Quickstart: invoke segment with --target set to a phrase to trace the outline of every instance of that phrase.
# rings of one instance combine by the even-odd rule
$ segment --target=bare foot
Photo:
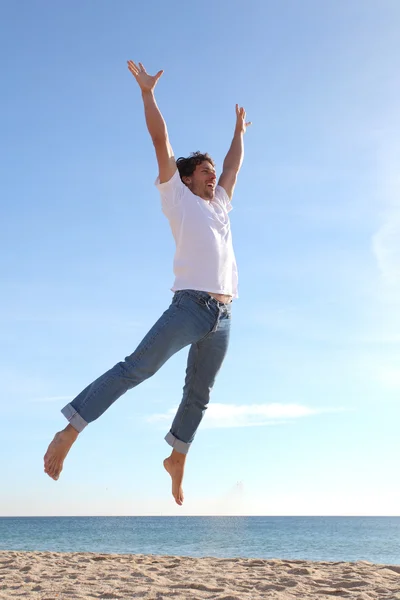
[[[55,480],[59,480],[58,479],[63,467],[63,463],[72,445],[78,437],[78,432],[69,424],[63,431],[56,433],[56,434],[53,440],[50,444],[44,458],[44,470],[49,476]]]
[[[186,458],[187,455],[176,452],[174,449],[171,454],[168,458],[164,460],[164,467],[171,477],[172,481],[172,494],[175,500],[178,505],[183,505],[184,496],[182,486],[183,477]]]

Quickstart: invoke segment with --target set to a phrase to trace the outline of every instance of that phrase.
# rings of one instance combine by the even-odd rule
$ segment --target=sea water
[[[357,561],[362,560],[387,564],[400,564],[400,517],[231,517],[18,517],[0,518],[0,550],[117,553],[134,553],[160,555],[176,555],[198,557],[246,557],[335,561]]]

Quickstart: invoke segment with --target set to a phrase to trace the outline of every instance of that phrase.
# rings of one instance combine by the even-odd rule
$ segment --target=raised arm
[[[237,176],[243,161],[244,151],[243,136],[251,122],[246,122],[246,112],[244,108],[240,107],[236,103],[236,122],[234,136],[229,150],[224,160],[222,173],[217,184],[225,189],[226,192],[230,199],[232,199],[233,193],[237,178]]]
[[[149,75],[141,63],[136,64],[132,61],[128,61],[128,68],[135,78],[141,89],[144,106],[147,127],[155,148],[159,171],[160,184],[169,181],[177,169],[174,154],[170,144],[166,124],[156,102],[154,94],[154,89],[163,72],[162,70],[153,76]]]

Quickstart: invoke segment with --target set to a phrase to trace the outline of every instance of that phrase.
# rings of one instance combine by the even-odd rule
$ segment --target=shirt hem
[[[212,293],[232,296],[232,299],[237,299],[239,296],[237,292],[228,291],[219,289],[213,289],[209,288],[205,289],[201,288],[198,286],[189,285],[183,286],[184,285],[180,286],[173,286],[169,289],[173,292],[181,291],[186,289],[190,289],[207,293]]]

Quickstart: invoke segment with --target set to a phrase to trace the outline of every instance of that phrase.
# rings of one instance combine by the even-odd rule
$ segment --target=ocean
[[[228,558],[233,557],[294,559],[328,561],[367,561],[386,564],[400,564],[400,517],[230,517],[8,517],[0,518],[0,550],[115,553],[124,553]]]

